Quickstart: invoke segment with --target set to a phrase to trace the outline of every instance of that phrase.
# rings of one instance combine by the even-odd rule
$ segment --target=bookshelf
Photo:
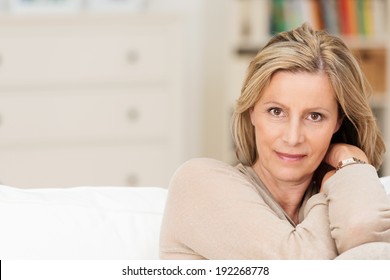
[[[230,60],[230,67],[228,71],[228,84],[227,89],[231,106],[232,107],[240,92],[248,64],[264,44],[268,41],[272,34],[297,27],[306,21],[316,29],[326,29],[331,33],[341,37],[351,49],[361,64],[362,68],[371,84],[374,92],[371,101],[371,105],[376,116],[380,127],[385,137],[387,147],[390,147],[390,126],[386,121],[390,116],[386,109],[390,107],[388,81],[390,77],[388,69],[390,50],[389,46],[390,40],[388,33],[388,17],[390,6],[387,0],[231,0],[230,11],[232,20],[231,25],[231,35],[228,42],[231,47]],[[379,175],[390,175],[390,158],[388,154],[384,164]],[[230,156],[226,159],[234,162],[235,158],[233,151],[227,152]]]

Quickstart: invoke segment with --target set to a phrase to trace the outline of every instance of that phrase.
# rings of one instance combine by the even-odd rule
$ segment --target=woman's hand
[[[353,157],[357,158],[365,162],[368,162],[368,159],[365,153],[359,148],[355,146],[349,144],[341,143],[337,143],[335,144],[331,144],[326,155],[325,154],[324,162],[325,162],[329,165],[335,168],[340,161]],[[322,186],[323,186],[327,179],[331,177],[337,171],[333,170],[328,172],[324,175],[321,185]],[[322,191],[322,187],[321,186],[320,192]]]
[[[357,158],[365,162],[368,162],[368,159],[365,153],[359,148],[355,146],[348,144],[342,143],[339,143],[335,144],[331,144],[325,156],[324,161],[335,168],[340,161],[353,157]]]

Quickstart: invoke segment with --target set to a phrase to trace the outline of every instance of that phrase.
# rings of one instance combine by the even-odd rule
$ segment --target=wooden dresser
[[[105,15],[21,16],[1,17],[0,22],[0,183],[23,188],[38,187],[56,187],[88,185],[160,186],[167,187],[170,177],[183,160],[183,152],[186,148],[183,129],[186,119],[186,113],[182,106],[184,102],[183,63],[183,31],[179,18],[172,15],[136,15],[114,14]]]

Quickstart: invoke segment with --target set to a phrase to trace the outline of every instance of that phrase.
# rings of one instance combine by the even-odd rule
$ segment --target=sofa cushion
[[[381,177],[380,180],[384,186],[385,189],[388,195],[390,195],[390,176],[383,176],[385,177]]]
[[[0,185],[0,259],[132,259],[136,260],[149,259],[158,259],[158,247],[160,227],[167,194],[167,189],[152,187],[86,187],[39,189],[19,189]],[[380,178],[388,194],[390,194],[390,177]]]
[[[162,188],[148,187],[137,188],[123,187],[85,187],[42,189],[19,189],[0,185],[0,259],[158,259],[158,247],[160,224],[165,203],[167,190]]]

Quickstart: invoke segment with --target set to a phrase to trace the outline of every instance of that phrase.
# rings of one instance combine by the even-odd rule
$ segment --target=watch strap
[[[366,162],[359,159],[355,157],[351,157],[343,160],[338,163],[336,167],[336,171],[341,169],[347,166],[355,164],[366,164]]]

